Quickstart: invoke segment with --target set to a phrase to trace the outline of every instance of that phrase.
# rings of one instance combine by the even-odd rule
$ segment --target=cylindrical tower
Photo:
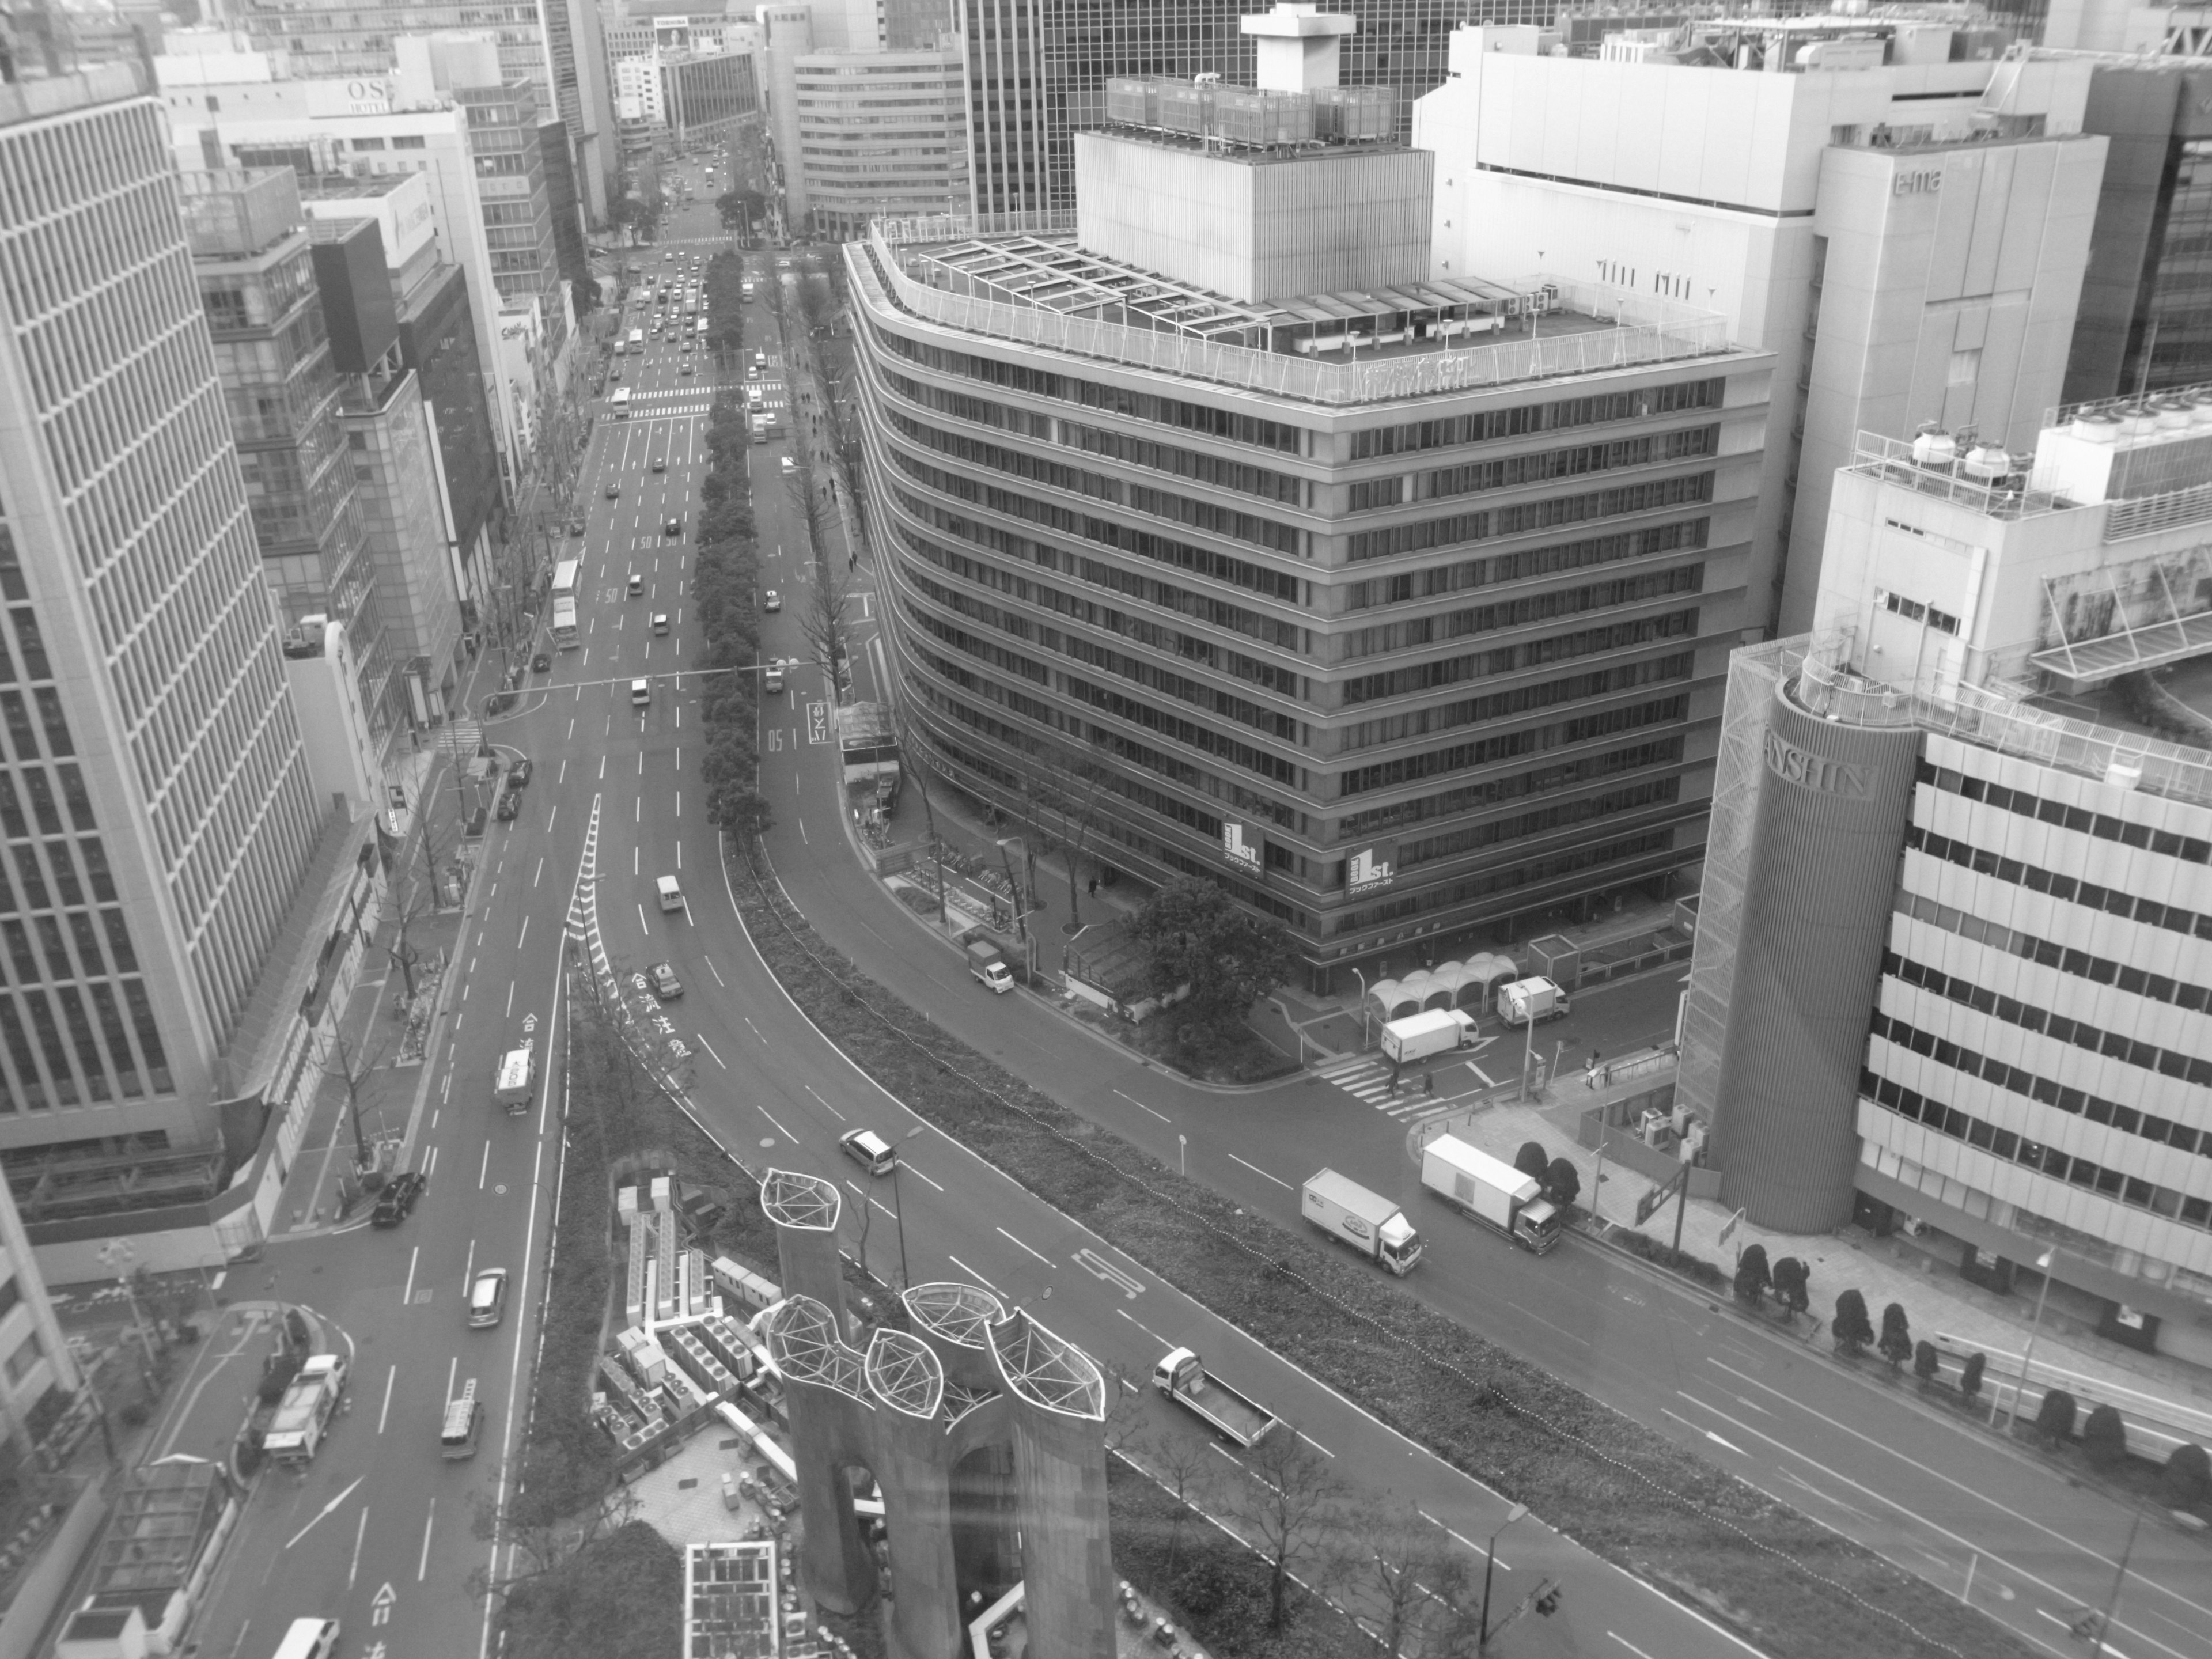
[[[1015,1573],[1013,1462],[1011,1443],[992,1443],[993,1436],[972,1418],[961,1418],[957,1435],[973,1448],[952,1457],[951,1475],[955,1552],[963,1586],[1010,1582]],[[1006,1318],[1003,1304],[991,1291],[956,1281],[937,1281],[913,1286],[902,1297],[915,1331],[938,1356],[948,1386],[977,1395],[999,1395],[1003,1385],[989,1345],[988,1327]]]
[[[808,1173],[771,1169],[763,1178],[760,1194],[763,1212],[775,1227],[782,1288],[787,1295],[807,1295],[830,1310],[841,1334],[847,1328],[842,1260],[838,1252],[838,1231],[842,1212],[842,1195],[835,1183]]]
[[[866,1386],[863,1356],[842,1343],[833,1311],[811,1296],[790,1296],[767,1314],[761,1327],[764,1346],[782,1374],[803,1532],[799,1563],[807,1593],[823,1606],[849,1614],[865,1605],[874,1586],[875,1566],[859,1528],[845,1469],[853,1463],[868,1464],[873,1456],[872,1399]]]
[[[1921,740],[1917,726],[1868,726],[1825,720],[1805,710],[1788,681],[1776,690],[1762,745],[1765,762],[1744,890],[1734,991],[1717,1083],[1711,1158],[1722,1173],[1722,1199],[1761,1226],[1796,1233],[1823,1232],[1850,1218],[1857,1150],[1855,1099],[1886,942]]]
[[[934,1354],[924,1342],[901,1331],[878,1330],[866,1354],[866,1379],[879,1406],[875,1414],[877,1459],[873,1468],[885,1501],[885,1523],[894,1589],[891,1623],[892,1647],[897,1659],[957,1659],[962,1633],[953,1543],[947,1448],[943,1416],[945,1376]]]
[[[1115,1659],[1115,1581],[1110,1550],[1103,1428],[1107,1388],[1091,1358],[1019,1310],[988,1328],[992,1351],[1014,1407],[1012,1415],[1029,1650],[1058,1659]]]

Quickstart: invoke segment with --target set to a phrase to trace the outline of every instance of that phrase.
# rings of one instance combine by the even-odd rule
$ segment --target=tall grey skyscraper
[[[0,1152],[128,1153],[218,1146],[217,1070],[316,848],[320,817],[280,653],[278,629],[179,197],[161,108],[120,64],[67,77],[0,86],[0,262],[22,276],[0,291]]]

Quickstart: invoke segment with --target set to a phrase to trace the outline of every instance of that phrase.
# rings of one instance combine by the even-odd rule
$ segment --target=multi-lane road
[[[558,1063],[544,1066],[536,1109],[510,1119],[489,1103],[499,1055],[529,1036],[550,1063],[560,1054],[558,940],[592,830],[599,927],[617,969],[670,961],[690,990],[666,1011],[694,1054],[692,1105],[732,1150],[835,1177],[870,1218],[870,1265],[892,1277],[900,1235],[912,1278],[962,1277],[1025,1304],[1121,1375],[1139,1379],[1165,1347],[1188,1342],[1287,1417],[1363,1487],[1413,1501],[1452,1539],[1482,1541],[1507,1506],[1055,1212],[872,1086],[817,1032],[750,949],[701,799],[697,684],[682,672],[703,647],[687,607],[711,371],[667,337],[622,362],[631,417],[597,422],[581,481],[580,639],[485,735],[537,766],[519,817],[493,829],[472,892],[449,1015],[422,1091],[408,1158],[432,1178],[421,1209],[396,1233],[354,1228],[272,1247],[275,1295],[311,1304],[355,1354],[354,1407],[306,1474],[264,1476],[199,1630],[202,1653],[252,1655],[298,1613],[337,1613],[360,1651],[383,1659],[477,1652],[486,1625],[466,1586],[489,1551],[470,1530],[474,1503],[493,1493],[527,1388],[562,1110]],[[1539,1261],[1421,1205],[1398,1123],[1340,1090],[1312,1079],[1252,1096],[1183,1087],[1028,1002],[975,993],[950,951],[855,871],[818,673],[803,666],[763,709],[763,787],[777,814],[769,850],[786,888],[830,941],[941,1026],[1160,1158],[1177,1158],[1249,1206],[1296,1226],[1295,1182],[1324,1163],[1407,1200],[1431,1243],[1407,1289],[1998,1616],[2041,1648],[2072,1654],[2062,1622],[2109,1593],[2127,1517],[1893,1395],[1875,1395],[1793,1344],[1765,1336],[1656,1278],[1572,1242]],[[1546,1576],[1568,1589],[1557,1617],[1521,1621],[1506,1651],[1663,1657],[1742,1650],[1719,1628],[1546,1530],[1536,1516],[1500,1540],[1501,1592],[1510,1602]],[[2212,1659],[2212,1613],[2198,1545],[2150,1525],[2137,1540],[2114,1646],[2127,1659]],[[763,618],[764,657],[805,658],[799,617],[813,572],[775,445],[749,447],[763,585],[784,593],[783,613]],[[471,1377],[491,1407],[483,1455],[473,1463],[443,1463],[434,1443],[445,1400]],[[626,253],[659,276],[718,245],[706,185],[659,247]],[[836,1156],[836,1136],[865,1124],[900,1142],[906,1164],[896,1197]],[[467,1331],[459,1304],[471,1269],[491,1263],[515,1274],[508,1319],[496,1332]],[[747,346],[768,351],[764,398],[792,408],[794,377],[764,303],[748,319]],[[881,670],[868,634],[878,607],[864,566],[854,661],[866,696]],[[793,255],[750,255],[756,286],[806,279]],[[1150,1433],[1195,1435],[1195,1425],[1149,1401]],[[688,909],[661,913],[653,884],[678,874]],[[653,702],[634,708],[629,684],[651,676]]]

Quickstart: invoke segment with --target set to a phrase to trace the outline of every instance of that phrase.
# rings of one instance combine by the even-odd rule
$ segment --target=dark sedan
[[[380,1196],[371,1216],[372,1225],[378,1228],[387,1228],[398,1225],[410,1214],[418,1201],[427,1184],[426,1177],[418,1171],[404,1171],[391,1177]]]
[[[509,791],[521,790],[528,786],[533,771],[533,764],[528,757],[521,757],[511,763],[504,787]]]

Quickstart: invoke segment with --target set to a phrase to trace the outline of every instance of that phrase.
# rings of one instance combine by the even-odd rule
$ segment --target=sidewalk
[[[1838,1294],[1852,1285],[1861,1290],[1876,1324],[1889,1302],[1905,1307],[1914,1335],[1957,1356],[1978,1350],[1988,1355],[1990,1384],[2016,1376],[2035,1313],[2033,1297],[1998,1295],[1968,1282],[1907,1237],[1875,1237],[1853,1225],[1824,1235],[1791,1236],[1741,1223],[1722,1241],[1734,1212],[1714,1200],[1690,1199],[1682,1219],[1681,1249],[1732,1273],[1741,1246],[1760,1243],[1771,1260],[1794,1255],[1811,1268],[1809,1340],[1824,1328]],[[1582,1176],[1581,1207],[1601,1218],[1606,1230],[1635,1228],[1635,1204],[1655,1183],[1609,1159],[1597,1189],[1597,1155],[1577,1139],[1580,1115],[1592,1105],[1648,1091],[1663,1078],[1647,1076],[1593,1092],[1571,1073],[1529,1104],[1517,1104],[1510,1088],[1486,1103],[1455,1109],[1419,1124],[1407,1138],[1410,1158],[1433,1135],[1448,1132],[1510,1163],[1524,1141],[1537,1140],[1551,1158],[1566,1157]],[[2135,1352],[2087,1334],[2057,1311],[2055,1297],[2034,1340],[2033,1379],[2066,1387],[2087,1402],[2101,1393],[2125,1412],[2130,1393],[2197,1413],[2212,1413],[2212,1372],[2167,1356]],[[1676,1212],[1672,1200],[1638,1230],[1663,1244],[1673,1241]]]

